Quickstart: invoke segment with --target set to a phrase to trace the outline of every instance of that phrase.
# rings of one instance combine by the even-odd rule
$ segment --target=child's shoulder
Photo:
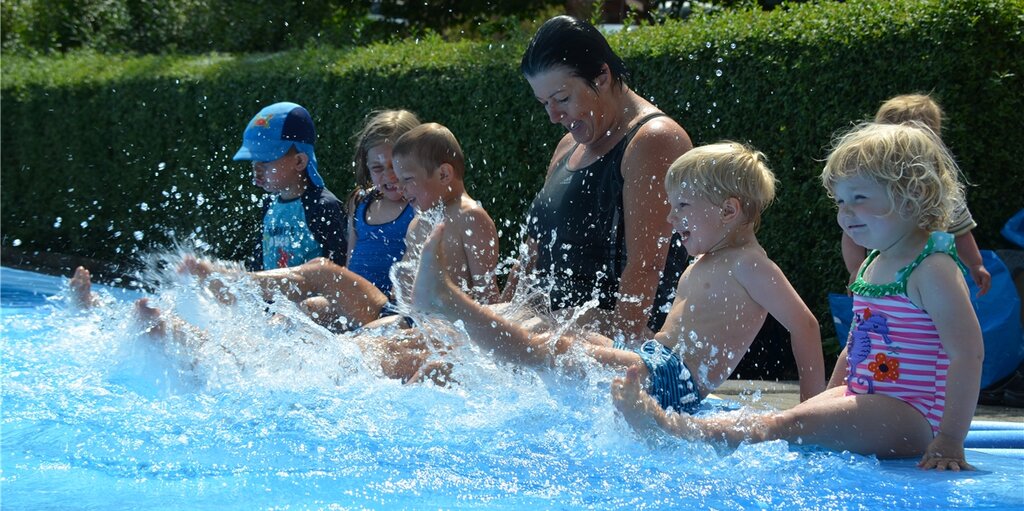
[[[736,278],[742,282],[747,282],[756,280],[777,278],[777,273],[781,271],[776,263],[769,257],[767,253],[757,242],[735,249],[730,254],[730,261]]]
[[[489,214],[480,202],[463,193],[457,208],[453,213],[454,218],[461,222],[475,222],[485,220],[489,222],[493,222]]]
[[[934,251],[924,256],[919,263],[913,270],[908,278],[908,283],[912,284],[916,281],[927,279],[949,278],[952,280],[960,280],[962,271],[961,264],[953,254],[943,251]]]
[[[774,264],[768,256],[766,252],[756,240],[738,246],[732,247],[719,251],[716,256],[729,266],[738,267],[752,267],[756,268],[758,264],[769,263]]]

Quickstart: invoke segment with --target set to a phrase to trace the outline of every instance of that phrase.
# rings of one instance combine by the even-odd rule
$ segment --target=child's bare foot
[[[141,298],[135,302],[135,309],[136,319],[143,330],[143,333],[155,338],[162,338],[167,336],[166,323],[163,318],[161,312],[158,308],[150,306],[147,298]]]
[[[183,274],[196,276],[201,283],[205,283],[209,290],[214,293],[218,300],[227,305],[232,305],[235,301],[235,297],[229,292],[227,287],[221,280],[216,278],[210,280],[210,276],[214,273],[225,273],[230,270],[206,260],[200,259],[190,254],[184,257],[182,262],[178,267],[178,273]]]
[[[97,301],[97,297],[91,290],[91,274],[85,267],[78,266],[69,282],[69,286],[72,292],[72,301],[75,306],[82,309],[88,309],[95,305]]]
[[[413,286],[412,299],[412,306],[415,310],[428,313],[435,312],[444,312],[447,308],[453,294],[459,291],[446,272],[445,267],[446,256],[444,252],[442,240],[444,231],[444,224],[438,224],[428,238],[423,246],[420,260]]]
[[[194,255],[189,254],[184,256],[182,262],[178,267],[178,273],[193,275],[197,277],[201,280],[205,280],[217,269],[212,262],[196,258]]]

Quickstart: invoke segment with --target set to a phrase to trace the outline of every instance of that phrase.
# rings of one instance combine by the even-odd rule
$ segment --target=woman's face
[[[531,76],[525,76],[536,98],[545,108],[552,123],[561,124],[572,136],[578,144],[587,145],[601,138],[607,130],[610,119],[605,119],[604,108],[599,91],[603,84],[600,80],[608,80],[608,72],[598,76],[598,91],[593,88],[583,79],[573,74],[568,67],[556,66]]]

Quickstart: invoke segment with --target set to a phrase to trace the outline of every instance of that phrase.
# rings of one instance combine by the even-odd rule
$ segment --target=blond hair
[[[374,147],[385,143],[393,145],[404,133],[421,124],[417,116],[408,110],[383,110],[370,112],[367,116],[362,129],[354,135],[356,149],[353,159],[355,167],[355,180],[357,188],[371,188],[372,182],[368,166],[367,155],[369,150]]]
[[[938,103],[927,94],[907,94],[896,96],[884,102],[880,107],[875,116],[874,122],[881,124],[901,124],[913,121],[921,122],[937,134],[941,134],[942,122],[944,114]]]
[[[892,209],[907,218],[914,219],[920,228],[927,231],[942,231],[947,227],[953,211],[963,200],[963,187],[958,178],[960,171],[952,156],[937,134],[920,122],[913,121],[903,124],[863,123],[836,138],[821,175],[822,184],[833,199],[835,186],[838,180],[855,176],[870,178],[885,186]]]
[[[669,168],[666,177],[666,189],[671,192],[688,186],[698,196],[708,199],[711,203],[720,204],[730,197],[739,200],[746,222],[753,225],[755,230],[759,227],[761,215],[774,199],[777,180],[774,174],[769,168],[764,154],[748,146],[735,142],[726,141],[694,148],[676,159]]]
[[[455,178],[464,179],[465,167],[463,152],[454,134],[446,127],[437,123],[424,123],[410,130],[400,137],[394,146],[393,153],[394,157],[405,156],[411,156],[422,166],[427,170],[428,176],[432,174],[436,168],[446,163],[453,167]]]

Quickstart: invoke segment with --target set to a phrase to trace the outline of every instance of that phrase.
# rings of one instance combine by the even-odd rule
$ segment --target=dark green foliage
[[[328,186],[341,196],[351,188],[351,136],[368,110],[392,107],[412,108],[424,119],[447,124],[460,139],[469,161],[468,187],[498,222],[506,255],[513,249],[526,206],[543,181],[545,167],[562,130],[550,123],[516,69],[526,40],[497,43],[446,42],[437,37],[353,50],[309,49],[273,54],[140,57],[101,56],[82,52],[38,59],[4,57],[2,99],[2,245],[70,253],[101,259],[128,261],[138,253],[177,240],[203,240],[212,254],[240,258],[255,237],[258,190],[249,183],[249,166],[230,161],[246,122],[262,105],[289,99],[308,106],[319,126],[317,153]],[[841,291],[845,280],[833,207],[817,179],[834,131],[871,117],[881,101],[899,93],[934,92],[949,115],[944,134],[970,180],[969,205],[980,226],[973,232],[983,249],[1006,246],[997,230],[1020,207],[1024,178],[1017,153],[1024,144],[1024,27],[1022,1],[873,0],[853,3],[794,5],[786,9],[735,11],[623,33],[610,38],[633,72],[632,85],[686,127],[697,145],[727,139],[748,142],[766,153],[781,182],[777,202],[767,211],[759,237],[825,326],[830,323],[824,294]]]
[[[382,1],[376,17],[370,17],[372,2],[344,0],[7,0],[2,5],[0,38],[5,53],[58,53],[80,48],[106,52],[160,53],[249,52],[269,52],[303,48],[312,45],[349,46],[383,41],[434,31],[458,40],[466,36],[492,38],[504,37],[519,30],[522,17],[529,19],[546,10],[553,0],[448,0],[440,2],[408,2]]]

